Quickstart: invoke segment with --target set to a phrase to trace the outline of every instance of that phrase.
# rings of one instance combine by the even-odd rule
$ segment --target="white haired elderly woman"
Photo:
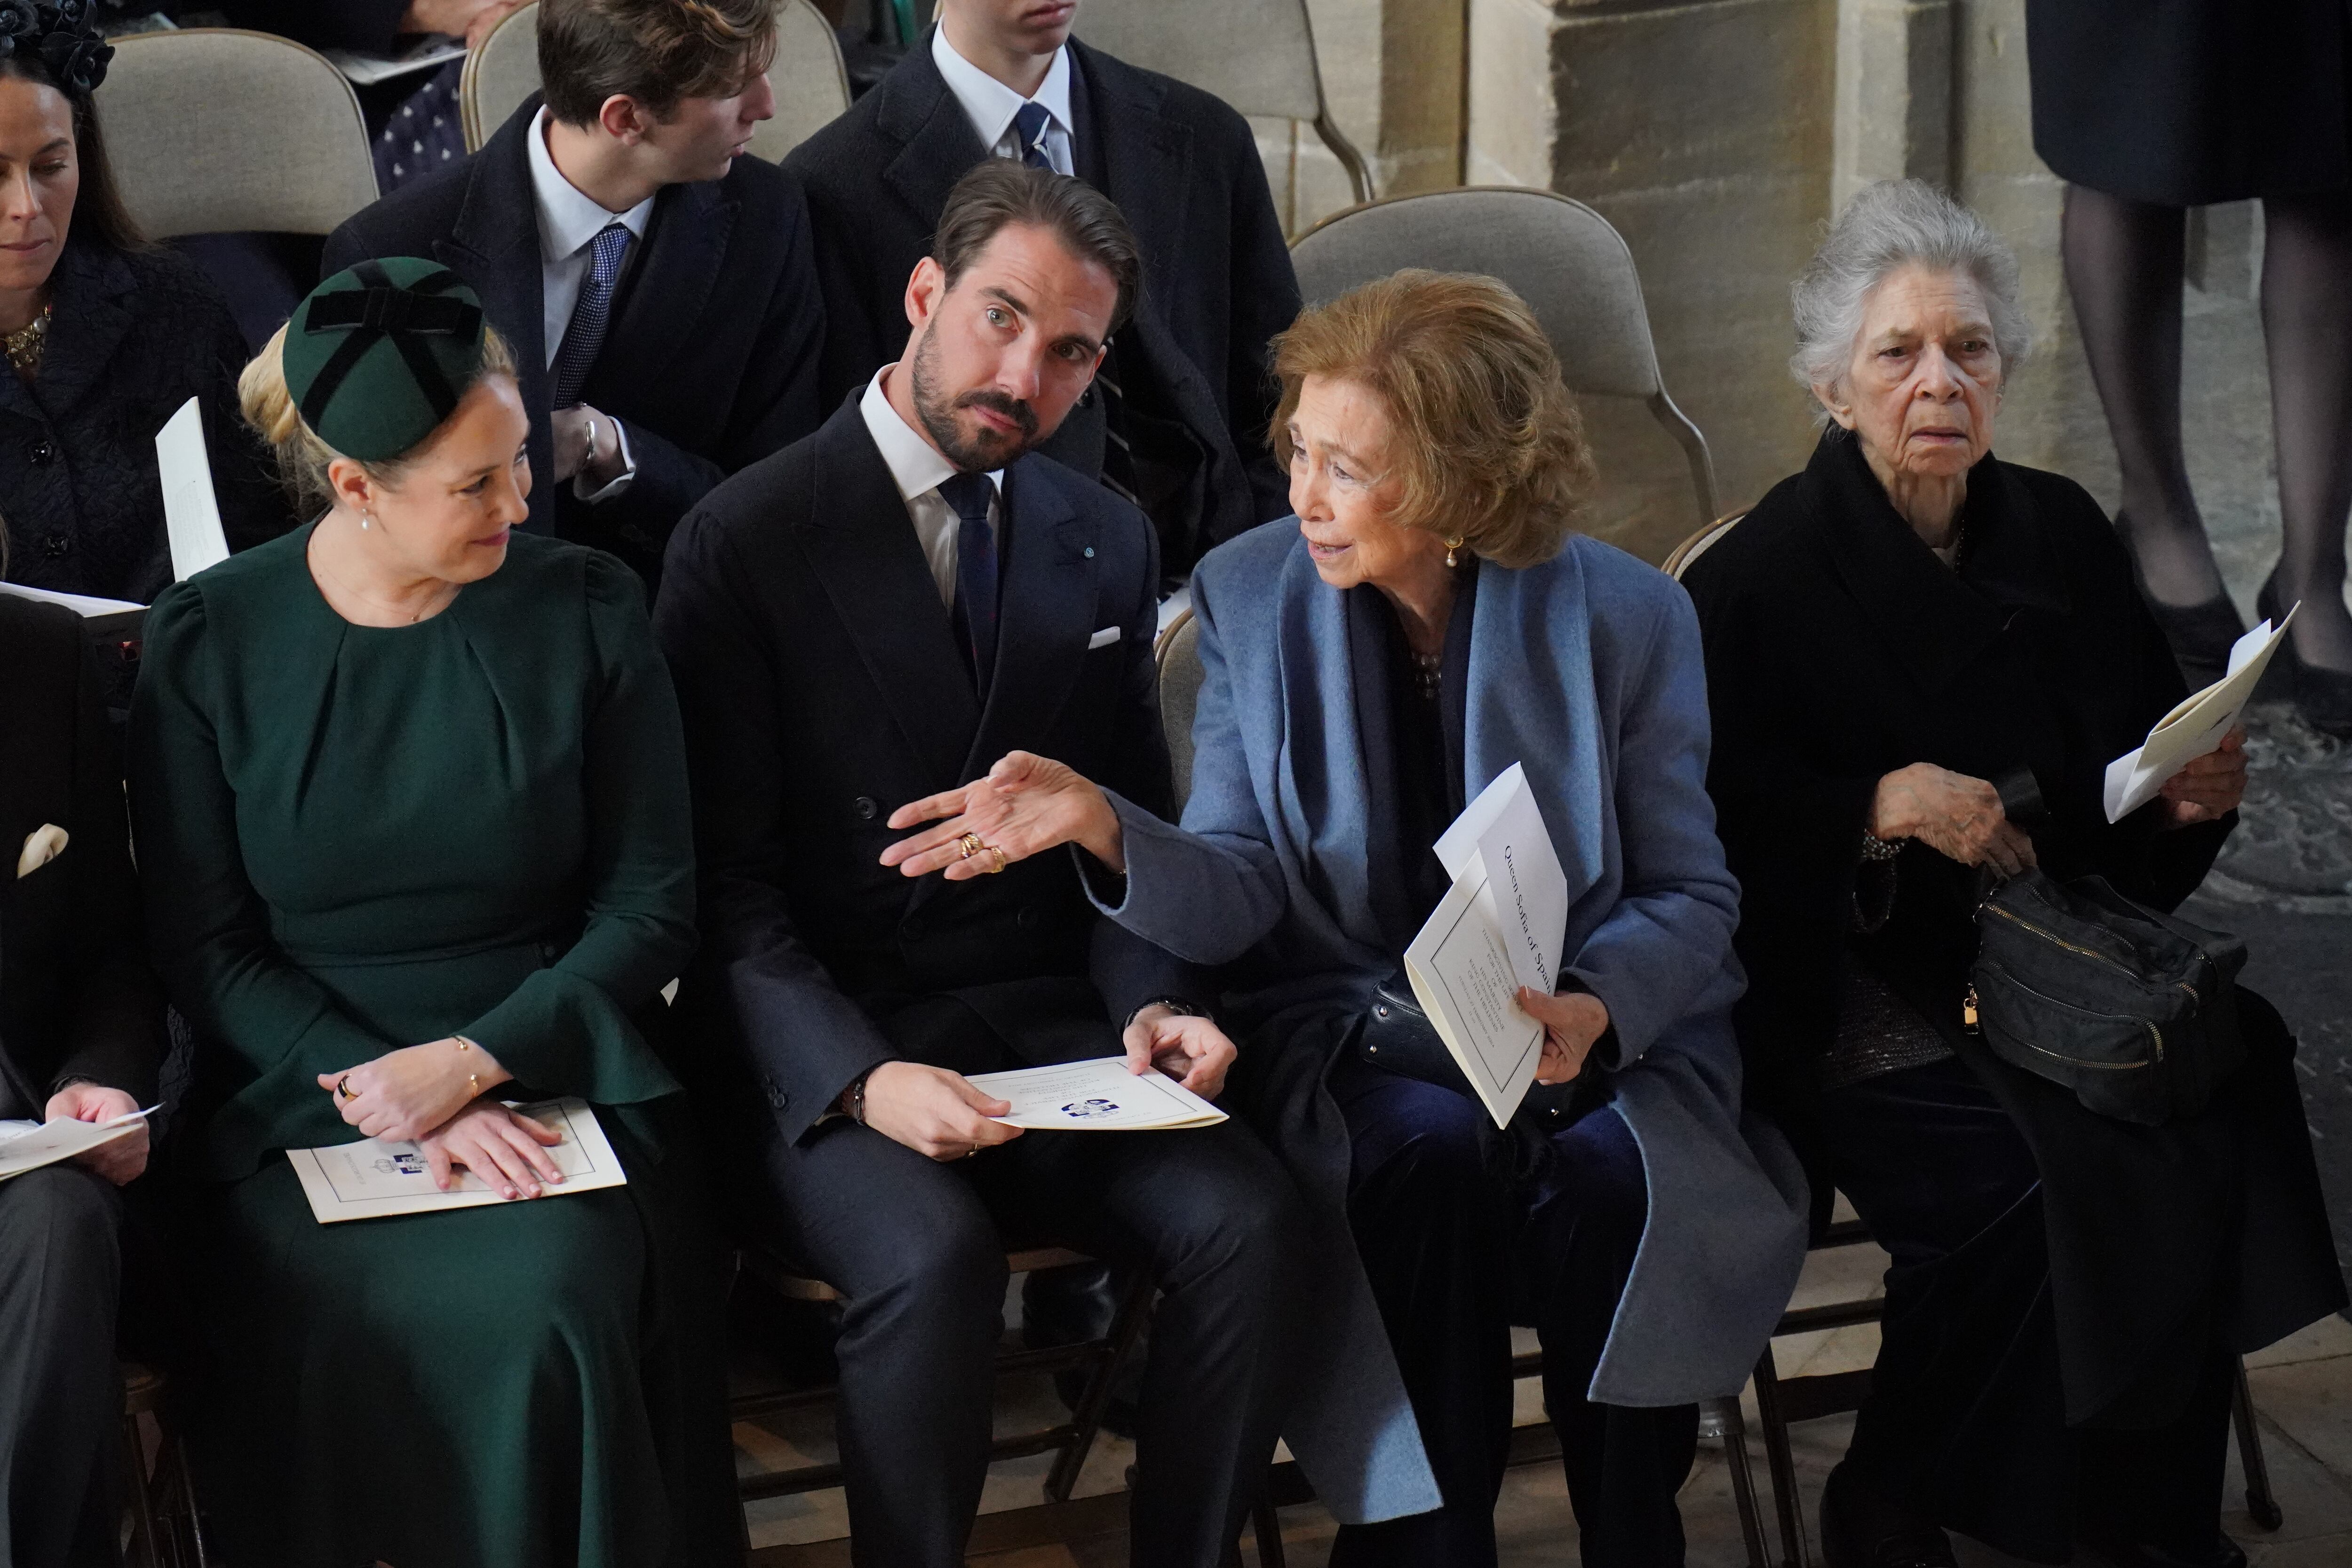
[[[1874,1388],[1824,1500],[1825,1551],[1834,1568],[1930,1568],[1953,1562],[1946,1528],[2051,1563],[2086,1542],[2126,1568],[2243,1563],[2218,1523],[2234,1359],[2344,1304],[2284,1025],[2261,998],[2239,993],[2249,1059],[2201,1113],[2151,1129],[2094,1114],[2062,1088],[1993,1058],[1962,1024],[1978,904],[1989,879],[2037,865],[2058,879],[2096,873],[2141,903],[2168,910],[2197,886],[2231,828],[2245,780],[2240,736],[2167,784],[2158,799],[2111,825],[2102,807],[2103,770],[2183,697],[2183,682],[2102,509],[2072,480],[2001,462],[1990,450],[2003,386],[2028,348],[2012,255],[1978,217],[1922,184],[1874,184],[1852,200],[1794,287],[1798,377],[1820,402],[1826,427],[1812,458],[1694,563],[1685,577],[1701,618],[1715,725],[1709,784],[1743,904],[1738,945],[1751,983],[1738,1016],[1751,1091],[1780,1118],[1807,1160],[1820,1209],[1840,1189],[1893,1258]]]

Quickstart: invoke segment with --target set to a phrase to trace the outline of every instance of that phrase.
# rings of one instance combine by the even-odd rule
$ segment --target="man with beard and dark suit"
[[[1243,117],[1215,97],[1103,54],[1069,37],[1076,8],[1066,0],[940,0],[939,26],[877,86],[786,160],[806,186],[829,324],[822,380],[826,398],[837,398],[899,355],[908,337],[898,284],[927,251],[947,193],[963,173],[990,155],[1078,176],[1113,198],[1136,230],[1144,264],[1138,303],[1087,395],[1043,450],[1138,502],[1158,531],[1164,577],[1179,582],[1204,550],[1260,522],[1288,514],[1286,483],[1265,445],[1275,401],[1265,368],[1268,339],[1289,325],[1300,307],[1299,290],[1252,133]]]
[[[325,247],[327,276],[366,259],[405,255],[439,260],[476,290],[492,324],[515,349],[532,427],[530,528],[613,551],[652,578],[675,522],[723,477],[814,430],[821,416],[815,372],[824,323],[804,201],[793,176],[742,152],[757,122],[773,115],[773,96],[763,75],[776,41],[772,0],[542,0],[537,26],[544,95],[528,100],[475,155],[453,169],[389,195],[344,223]]]
[[[163,1039],[163,997],[143,959],[143,925],[128,848],[122,786],[96,663],[79,618],[67,609],[0,595],[0,1120],[106,1121],[153,1104]],[[75,1160],[40,1167],[0,1184],[0,1562],[80,1566],[119,1563],[121,1376],[116,1361],[116,1322],[122,1268],[122,1187],[144,1170],[149,1141],[143,1126]]]
[[[1213,1099],[1234,1056],[1227,1037],[1187,1005],[1175,963],[1095,918],[1073,854],[954,882],[909,879],[881,862],[916,802],[974,784],[1008,748],[1033,748],[1105,770],[1130,797],[1167,809],[1171,784],[1154,691],[1155,545],[1145,519],[1098,486],[1032,450],[1079,398],[1131,299],[1137,268],[1132,236],[1110,201],[1076,179],[994,161],[961,180],[904,296],[913,331],[907,356],[880,371],[815,434],[725,482],[680,524],[668,553],[656,626],[680,692],[694,795],[704,944],[680,997],[689,1035],[713,1042],[697,1095],[732,1159],[749,1234],[843,1293],[841,1449],[857,1563],[926,1568],[960,1563],[984,1475],[1007,1247],[1055,1240],[1151,1272],[1163,1291],[1141,1399],[1131,1534],[1136,1564],[1213,1568],[1238,1531],[1271,1454],[1282,1410],[1300,1204],[1285,1169],[1239,1121],[1174,1133],[1018,1132],[965,1074],[1122,1054],[1137,1072],[1164,1068]],[[975,843],[969,855],[983,871],[1006,858]]]

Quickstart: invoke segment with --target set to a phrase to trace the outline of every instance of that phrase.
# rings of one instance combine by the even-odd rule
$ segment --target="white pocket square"
[[[65,830],[53,824],[45,824],[26,838],[16,867],[16,877],[22,879],[57,857],[68,847],[68,836]]]
[[[1089,651],[1113,645],[1120,639],[1122,628],[1114,626],[1098,629],[1091,635],[1087,646]]]

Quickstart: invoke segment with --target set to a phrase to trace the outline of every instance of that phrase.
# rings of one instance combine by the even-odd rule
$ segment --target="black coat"
[[[1118,334],[1113,350],[1129,417],[1152,422],[1157,450],[1188,448],[1197,462],[1198,505],[1155,506],[1168,571],[1181,575],[1206,548],[1288,511],[1286,479],[1275,468],[1265,439],[1276,400],[1267,368],[1269,338],[1290,325],[1301,306],[1298,287],[1251,131],[1242,116],[1211,95],[1072,41],[1075,169],[1116,201],[1136,233],[1145,267],[1135,320]],[[959,178],[988,155],[933,60],[927,37],[877,87],[786,159],[807,187],[828,323],[822,382],[828,403],[858,387],[902,353],[908,337],[903,294],[915,264],[927,255],[947,195]],[[1103,435],[1091,399],[1067,421],[1048,452],[1086,473],[1100,471]],[[1194,535],[1171,522],[1188,510],[1199,518]]]
[[[1685,574],[1701,621],[1715,732],[1708,784],[1743,905],[1737,945],[1750,984],[1736,1015],[1751,1092],[1786,1125],[1801,1153],[1818,1158],[1810,1066],[1835,1037],[1843,967],[1849,950],[1943,1032],[2016,1120],[2040,1166],[2070,1419],[2081,1421],[2120,1407],[2160,1408],[2177,1389],[2150,1386],[2196,1364],[2172,1352],[2221,1338],[2242,1351],[2265,1344],[2343,1303],[2285,1032],[2266,1003],[2245,996],[2252,1062],[2202,1116],[2157,1130],[2091,1114],[2063,1089],[1994,1058],[1960,1030],[1960,1005],[1974,950],[1978,875],[1915,841],[1900,852],[1892,916],[1871,936],[1853,935],[1862,835],[1879,777],[1921,761],[1989,781],[2030,769],[2048,809],[2032,831],[2040,864],[2061,879],[2096,872],[2142,903],[2170,910],[2201,881],[2236,818],[2163,832],[2156,802],[2109,826],[2102,803],[2103,772],[2185,695],[2183,680],[2136,587],[2129,562],[2099,505],[2071,479],[1985,458],[1970,475],[1958,571],[1948,571],[1895,511],[1853,439],[1831,431],[1804,471],[1779,485]]]
[[[693,789],[703,944],[680,999],[691,1035],[722,1040],[717,1081],[751,1079],[705,1102],[766,1106],[767,1134],[799,1139],[857,1075],[898,1056],[966,1071],[992,1068],[1000,1045],[1034,1062],[1117,1053],[1115,1020],[1170,987],[1172,963],[1097,917],[1081,887],[1075,851],[1045,854],[968,882],[907,879],[877,858],[902,836],[885,825],[896,807],[976,778],[1014,748],[1055,758],[1151,810],[1169,810],[1171,783],[1156,696],[1155,541],[1136,510],[1052,460],[1033,454],[1008,468],[998,663],[983,714],[904,502],[852,398],[816,434],[722,484],[680,525],[669,551],[655,626],[680,693]]]
[[[146,963],[139,898],[129,854],[121,768],[100,698],[98,671],[79,617],[69,611],[0,594],[0,1117],[37,1119],[61,1079],[82,1077],[152,1104],[163,1040],[162,992]],[[69,837],[65,850],[21,879],[16,869],[26,839],[47,824],[63,828]]]
[[[519,360],[524,403],[532,415],[530,528],[612,551],[652,576],[671,528],[721,479],[814,429],[820,418],[815,370],[824,327],[804,204],[795,180],[756,157],[739,157],[721,181],[668,186],[657,196],[646,240],[622,283],[605,341],[580,394],[583,402],[625,423],[638,474],[624,494],[592,507],[554,480],[541,256],[527,141],[541,101],[536,93],[465,163],[387,196],[347,221],[329,240],[321,268],[329,276],[362,259],[409,255],[441,261],[472,287]]]
[[[2120,196],[2181,206],[2352,189],[2352,9],[2335,0],[2028,0],[2026,15],[2034,150],[2063,179]]]
[[[227,0],[217,6],[233,26],[278,34],[318,48],[343,48],[382,56],[391,55],[411,0]],[[204,8],[191,4],[188,10]]]
[[[223,525],[233,551],[282,533],[295,521],[283,493],[270,477],[263,448],[238,416],[236,384],[246,360],[245,341],[217,290],[194,264],[167,250],[121,251],[92,240],[71,239],[52,271],[52,319],[39,374],[29,388],[11,371],[0,367],[0,508],[9,531],[6,579],[41,588],[146,603],[173,580],[153,437],[191,396],[199,399]]]

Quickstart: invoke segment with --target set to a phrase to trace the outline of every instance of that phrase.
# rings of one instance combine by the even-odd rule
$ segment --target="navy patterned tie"
[[[1046,109],[1033,101],[1024,101],[1015,112],[1013,122],[1020,147],[1020,160],[1028,167],[1052,170],[1054,165],[1046,149],[1046,134],[1051,123],[1051,116]]]
[[[941,481],[937,490],[960,517],[956,592],[951,616],[954,628],[971,663],[977,690],[985,703],[997,647],[999,581],[997,539],[989,522],[989,506],[996,489],[985,474],[960,473]]]
[[[592,241],[592,264],[568,322],[554,366],[552,408],[566,409],[578,403],[582,387],[601,350],[609,323],[614,289],[634,236],[625,225],[615,220],[600,231]]]

